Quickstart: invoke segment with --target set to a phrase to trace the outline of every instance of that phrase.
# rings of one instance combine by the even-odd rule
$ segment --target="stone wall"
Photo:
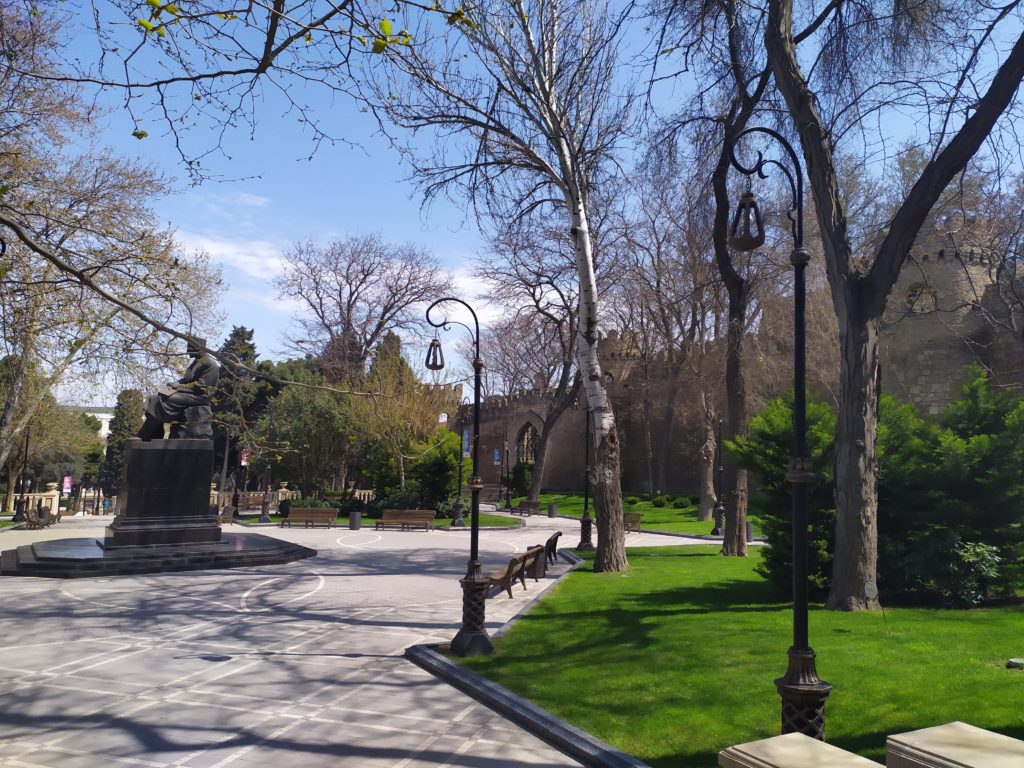
[[[967,368],[973,362],[983,363],[1000,383],[1016,386],[1021,382],[1021,348],[1009,332],[991,320],[1006,320],[1007,309],[1001,305],[991,279],[989,258],[978,252],[959,253],[936,247],[916,251],[909,258],[889,298],[882,324],[880,343],[883,391],[915,405],[921,412],[937,414],[959,397]],[[643,397],[649,386],[652,409],[650,436],[655,467],[654,490],[669,493],[698,493],[698,455],[701,432],[701,389],[697,375],[688,368],[673,387],[668,359],[642,360],[633,350],[629,335],[610,332],[598,342],[603,371],[610,376],[609,392],[616,415],[622,447],[622,488],[628,494],[651,489]],[[546,396],[536,389],[510,397],[488,398],[483,406],[481,425],[481,474],[486,485],[498,486],[505,440],[510,444],[510,463],[516,462],[515,447],[521,432],[529,423],[540,433],[546,411]],[[792,350],[788,316],[762,323],[763,331],[746,343],[751,416],[763,399],[781,394],[791,383]],[[585,410],[572,407],[561,415],[550,442],[544,489],[581,492],[583,487]],[[721,349],[710,349],[705,366],[715,377],[705,384],[717,404],[725,403]],[[664,462],[657,451],[668,427],[663,414],[667,398],[672,401],[671,451]],[[832,390],[832,381],[813,381],[809,385],[823,394]],[[792,309],[783,303],[772,311],[787,313]],[[838,344],[832,337],[817,342]]]

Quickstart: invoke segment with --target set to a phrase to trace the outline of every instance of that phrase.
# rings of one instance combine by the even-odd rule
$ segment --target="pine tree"
[[[144,417],[144,400],[141,391],[127,388],[119,393],[110,425],[105,457],[99,468],[98,479],[104,493],[109,496],[117,494],[120,488],[123,464],[123,446],[124,440],[137,434],[143,423]]]

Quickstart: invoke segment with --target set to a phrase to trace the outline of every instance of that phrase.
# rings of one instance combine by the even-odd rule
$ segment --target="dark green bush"
[[[667,500],[665,496],[658,495],[660,496],[655,496],[651,499],[651,503],[652,507],[659,508],[664,508],[667,504]]]
[[[532,481],[534,467],[533,464],[519,462],[512,468],[511,477],[511,487],[514,496],[526,496],[529,492]]]
[[[682,509],[690,507],[691,503],[687,497],[679,497],[672,502],[672,507],[676,509]]]
[[[996,390],[980,370],[975,370],[962,399],[951,405],[938,424],[920,417],[910,405],[899,405],[889,396],[881,398],[878,431],[878,586],[885,600],[956,606],[976,605],[987,597],[1009,593],[1021,584],[1021,549],[1023,532],[1019,523],[1020,500],[1024,497],[1024,403],[1018,393]],[[789,401],[774,400],[749,423],[749,435],[726,445],[733,455],[758,476],[758,492],[750,498],[751,513],[759,516],[768,545],[757,570],[782,590],[788,590],[791,577],[791,492],[785,474],[791,448],[791,422]],[[810,486],[809,569],[814,596],[823,598],[831,577],[835,511],[832,496],[832,446],[835,418],[828,406],[812,400],[808,404],[808,444],[816,479]]]
[[[302,508],[320,508],[337,507],[338,503],[312,498],[296,498],[282,501],[278,507],[279,514],[283,517],[287,517],[291,507]]]
[[[624,498],[624,503],[628,505],[635,505],[639,503],[640,499],[635,496],[628,496]]]
[[[455,517],[456,506],[461,504],[464,517],[468,517],[470,510],[470,503],[468,499],[461,498],[456,495],[442,500],[437,503],[435,516],[439,519],[449,519]]]

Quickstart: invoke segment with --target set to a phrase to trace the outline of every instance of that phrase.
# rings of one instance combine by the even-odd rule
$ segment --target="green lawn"
[[[791,633],[791,606],[773,598],[765,582],[752,571],[757,558],[722,558],[713,546],[629,549],[630,570],[623,574],[596,574],[584,566],[570,576],[497,642],[495,656],[467,661],[470,667],[600,738],[656,766],[713,768],[721,748],[779,734],[780,704],[772,679],[784,674]],[[1007,658],[1024,656],[1024,610],[1016,606],[963,611],[891,608],[882,613],[839,613],[812,607],[810,619],[811,644],[818,655],[818,673],[835,687],[826,707],[827,741],[883,763],[885,735],[960,720],[1024,739],[1024,671],[1004,669]]]
[[[645,529],[692,534],[710,534],[714,522],[696,520],[697,506],[691,503],[680,509],[673,508],[671,501],[663,508],[654,507],[651,502],[642,500],[634,504],[623,504],[624,511],[642,513],[641,527]],[[549,503],[556,503],[558,513],[580,517],[583,510],[583,495],[542,493],[539,498],[541,512],[545,513]],[[593,499],[590,498],[590,515],[594,514]],[[751,517],[756,533],[758,529],[757,521]],[[513,499],[514,506],[521,499]],[[624,493],[624,499],[632,494]]]

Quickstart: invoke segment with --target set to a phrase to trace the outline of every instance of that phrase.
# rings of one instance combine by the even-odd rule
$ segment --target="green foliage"
[[[520,496],[524,496],[528,494],[532,483],[534,465],[529,463],[517,462],[513,467],[511,471],[510,481],[513,495]]]
[[[408,480],[410,495],[416,499],[420,508],[434,508],[442,501],[448,498],[457,482],[458,460],[460,445],[459,435],[448,430],[438,430],[429,441],[422,443],[412,442],[412,453],[418,457],[411,461],[408,471]]]
[[[666,496],[662,495],[656,495],[651,500],[651,505],[656,508],[662,508],[666,506],[668,502]]]
[[[687,497],[680,497],[672,502],[672,507],[676,509],[682,509],[692,505]]]
[[[792,453],[791,392],[789,397],[772,399],[749,423],[747,434],[726,442],[726,448],[739,464],[754,472],[758,479],[757,492],[752,495],[749,502],[750,512],[760,518],[762,533],[769,543],[756,570],[784,594],[790,588],[792,577],[791,484],[784,478]],[[808,544],[808,571],[812,595],[819,597],[824,595],[831,577],[831,559],[835,514],[832,493],[833,438],[835,426],[835,416],[826,404],[809,398],[807,409],[808,451],[815,477],[809,488],[810,506]]]
[[[282,517],[287,518],[291,508],[324,508],[339,507],[338,502],[313,498],[300,498],[290,499],[280,502],[278,512]]]
[[[628,496],[623,499],[625,504],[632,506],[638,504],[640,500],[637,496]]]
[[[994,592],[1006,593],[1020,583],[1022,533],[1018,511],[1024,491],[1024,400],[1015,392],[997,391],[979,369],[974,371],[961,399],[949,407],[938,425],[919,416],[911,405],[899,405],[889,396],[881,398],[878,431],[879,482],[878,535],[878,581],[884,598],[902,602],[971,606]],[[762,529],[768,543],[757,570],[781,590],[788,589],[791,577],[791,493],[785,474],[791,448],[790,405],[778,398],[750,421],[749,435],[726,445],[734,456],[758,476],[758,491],[751,499],[751,507],[762,519]],[[812,401],[808,404],[809,451],[816,478],[811,485],[809,574],[816,596],[823,597],[831,576],[835,509],[831,498],[834,416],[824,403]]]
[[[123,444],[124,440],[137,434],[143,423],[144,398],[140,390],[129,389],[121,391],[118,395],[110,425],[110,433],[107,438],[106,453],[98,471],[99,484],[106,495],[115,495],[119,492],[123,465]]]

